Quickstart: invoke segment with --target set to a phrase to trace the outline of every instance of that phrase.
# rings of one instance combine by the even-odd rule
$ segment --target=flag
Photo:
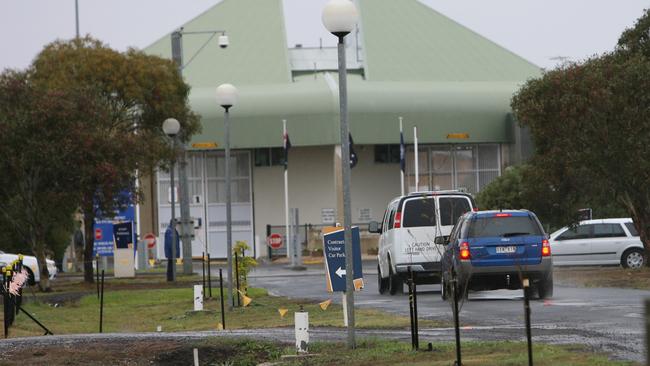
[[[284,157],[284,166],[285,170],[287,169],[288,165],[288,159],[289,149],[291,148],[291,144],[288,133],[286,131],[283,135],[283,139]]]
[[[400,166],[402,173],[405,173],[405,145],[403,135],[403,133],[400,129]]]
[[[349,143],[350,163],[350,168],[354,168],[357,164],[358,162],[358,158],[356,153],[354,150],[353,140],[350,132],[349,135]]]
[[[288,310],[287,308],[279,308],[278,311],[281,317],[283,317],[287,314]]]

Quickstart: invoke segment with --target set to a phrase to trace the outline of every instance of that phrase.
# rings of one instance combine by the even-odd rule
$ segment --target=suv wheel
[[[552,273],[550,273],[543,279],[538,283],[537,288],[538,294],[540,299],[548,299],[552,297],[553,295],[553,277]]]
[[[390,295],[394,295],[403,291],[403,286],[402,281],[399,276],[393,273],[392,268],[389,263],[389,266],[388,290]]]
[[[641,249],[635,248],[626,250],[622,256],[621,263],[624,268],[637,269],[641,269],[645,263],[643,253]]]
[[[382,278],[379,263],[377,267],[378,286],[378,290],[379,294],[385,294],[389,287],[389,283],[390,277],[388,278]]]

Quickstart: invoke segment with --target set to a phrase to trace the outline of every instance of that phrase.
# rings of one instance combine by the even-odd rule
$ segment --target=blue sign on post
[[[133,226],[135,219],[135,206],[131,204],[124,209],[118,212],[115,212],[115,216],[111,217],[103,217],[100,212],[94,222],[94,240],[93,257],[97,255],[102,256],[113,256],[115,243],[114,238],[114,230],[113,226],[121,222],[131,222]],[[133,239],[130,243],[134,243]]]
[[[324,252],[326,273],[327,289],[330,292],[338,291],[345,292],[346,288],[346,277],[345,252],[344,229],[341,227],[327,227],[323,229]],[[360,290],[363,286],[362,264],[361,257],[359,227],[352,227],[353,263],[354,271],[353,276],[354,287],[356,291]]]

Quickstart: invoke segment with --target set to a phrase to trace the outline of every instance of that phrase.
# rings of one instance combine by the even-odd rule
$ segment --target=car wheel
[[[643,252],[641,249],[636,248],[632,248],[624,252],[623,257],[622,255],[621,263],[624,268],[637,269],[641,269],[645,264]]]
[[[379,263],[377,267],[378,286],[378,290],[379,294],[385,294],[387,290],[388,290],[390,277],[388,278],[382,278]]]
[[[447,301],[449,297],[448,292],[449,294],[449,285],[444,275],[442,275],[441,278],[441,297],[443,301]]]
[[[542,280],[538,283],[537,288],[538,295],[540,299],[548,299],[552,297],[553,295],[553,277],[552,273],[551,273],[546,276],[546,278]]]
[[[389,264],[389,266],[388,290],[390,295],[394,295],[403,291],[403,285],[401,280],[399,276],[393,273],[392,268]]]

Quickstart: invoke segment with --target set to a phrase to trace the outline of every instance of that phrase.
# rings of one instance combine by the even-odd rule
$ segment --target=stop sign
[[[102,233],[102,229],[98,228],[96,228],[95,231],[95,240],[102,240],[103,236]]]
[[[149,233],[144,236],[144,240],[146,244],[148,249],[152,249],[156,244],[156,237],[153,233]]]
[[[281,235],[277,233],[273,233],[267,238],[268,246],[274,249],[278,249],[282,248],[283,244],[282,236]]]

